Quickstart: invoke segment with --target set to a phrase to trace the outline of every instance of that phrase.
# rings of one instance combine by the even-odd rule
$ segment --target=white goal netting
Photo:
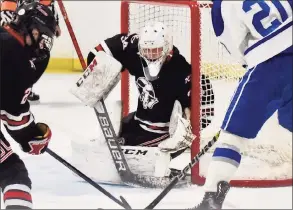
[[[185,2],[175,3],[164,1],[164,3],[154,2],[135,2],[125,3],[121,12],[128,15],[128,20],[124,20],[124,27],[127,27],[129,33],[138,33],[141,28],[149,21],[159,21],[163,22],[171,29],[174,39],[174,44],[190,63],[192,60],[191,55],[196,56],[200,59],[200,73],[209,76],[213,86],[215,97],[215,116],[211,124],[201,132],[200,146],[204,146],[206,141],[210,139],[219,129],[231,97],[238,83],[245,71],[229,54],[223,46],[219,44],[215,36],[212,28],[210,12],[211,4],[206,1],[200,3],[200,19],[191,19],[191,14],[190,3]],[[279,127],[275,115],[264,127],[257,138],[251,142],[247,150],[243,152],[242,164],[235,178],[237,180],[277,180],[292,179],[292,136],[281,128]],[[135,110],[137,103],[137,93],[134,81],[131,79],[129,89],[124,91],[129,91],[130,95],[130,111]],[[208,163],[210,161],[212,152],[201,161],[200,166],[199,175],[204,176],[206,172]],[[191,36],[201,36],[201,44],[200,51],[194,51],[191,41]],[[200,30],[191,32],[191,25],[194,21],[200,21]],[[255,113],[246,113],[250,115]]]

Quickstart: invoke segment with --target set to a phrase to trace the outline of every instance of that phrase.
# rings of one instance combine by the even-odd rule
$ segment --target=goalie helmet
[[[144,75],[150,81],[157,79],[159,75],[161,68],[167,57],[173,48],[173,43],[172,36],[167,27],[163,23],[159,22],[153,22],[155,23],[150,23],[145,26],[141,31],[139,35],[139,41],[138,45],[139,53],[142,59]]]

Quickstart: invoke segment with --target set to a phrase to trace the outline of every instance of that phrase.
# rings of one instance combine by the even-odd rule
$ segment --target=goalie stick
[[[163,199],[178,182],[186,176],[188,171],[199,162],[199,160],[215,143],[218,139],[220,134],[220,130],[213,138],[212,140],[208,142],[206,146],[196,155],[186,167],[182,170],[180,174],[178,174],[166,188],[144,209],[152,209]]]
[[[163,188],[167,186],[171,182],[171,178],[163,177],[162,178],[151,176],[141,175],[132,173],[127,163],[119,143],[111,122],[105,105],[103,99],[95,105],[102,109],[95,108],[95,111],[102,129],[104,135],[118,173],[122,181],[126,184],[130,186],[140,187],[147,188]],[[86,65],[76,38],[65,8],[63,4],[62,0],[57,1],[59,6],[65,22],[71,38],[76,51],[80,61],[83,69],[86,69]],[[108,123],[107,127],[102,128],[104,127],[106,122]],[[107,137],[111,133],[112,137]],[[185,183],[181,183],[184,185]]]
[[[126,209],[131,209],[130,205],[127,202],[121,195],[120,197],[121,201],[116,198],[102,187],[84,174],[61,157],[54,152],[48,148],[47,147],[46,152],[49,154],[54,158],[65,166],[77,175],[83,179],[101,192],[113,201],[122,207]]]
[[[48,148],[47,147],[47,152],[53,157],[58,160],[62,163],[67,167],[72,170],[90,184],[98,189],[110,198],[115,202],[120,205],[126,209],[131,209],[131,207],[125,199],[121,196],[120,195],[121,202],[117,199],[111,194],[105,190],[104,189],[81,172],[59,156]],[[84,60],[79,46],[72,27],[70,22],[64,5],[62,1],[63,0],[60,0],[56,2],[58,3],[58,4],[68,30],[79,59],[82,67],[84,69],[86,69],[86,65],[85,60]]]

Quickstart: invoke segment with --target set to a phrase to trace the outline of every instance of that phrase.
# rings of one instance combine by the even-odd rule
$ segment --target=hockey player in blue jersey
[[[241,160],[241,154],[248,142],[255,138],[263,125],[272,115],[276,111],[278,111],[278,119],[280,125],[292,133],[292,54],[292,0],[282,1],[262,1],[258,0],[230,1],[222,1],[218,0],[213,2],[212,15],[212,21],[215,33],[219,40],[233,56],[238,58],[247,69],[246,73],[239,84],[227,110],[221,129],[221,133],[209,167],[204,188],[205,192],[203,200],[195,209],[221,209],[225,198],[230,188],[229,182],[232,178],[240,164]],[[282,139],[276,139],[276,141],[282,141]]]

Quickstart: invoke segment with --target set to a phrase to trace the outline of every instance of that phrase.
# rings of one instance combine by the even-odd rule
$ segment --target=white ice
[[[96,130],[98,123],[95,117],[93,110],[80,104],[68,91],[71,85],[75,82],[79,75],[53,74],[45,74],[34,88],[35,92],[40,94],[41,98],[41,104],[32,106],[32,110],[37,121],[45,122],[50,125],[53,135],[50,148],[70,162],[71,154],[71,150],[70,141],[75,138],[83,139],[87,141],[96,137]],[[47,154],[40,156],[30,156],[22,153],[17,146],[13,144],[14,149],[19,153],[27,165],[33,184],[33,191],[34,207],[37,209],[53,209],[57,208],[66,209],[76,209],[121,208],[97,190],[80,178],[76,176],[69,170]],[[248,188],[232,188],[227,197],[224,208],[249,209],[292,209],[292,187],[281,187],[277,188],[252,189]],[[170,192],[156,208],[175,209],[181,209],[191,207],[197,204],[201,199],[203,195],[202,187],[194,186],[186,189],[175,189]],[[147,206],[162,190],[143,189],[115,186],[103,185],[107,190],[117,197],[120,195],[124,196],[133,207],[138,209]],[[118,89],[109,97],[118,97],[119,89]],[[107,173],[107,165],[105,168],[101,168],[101,173]]]

